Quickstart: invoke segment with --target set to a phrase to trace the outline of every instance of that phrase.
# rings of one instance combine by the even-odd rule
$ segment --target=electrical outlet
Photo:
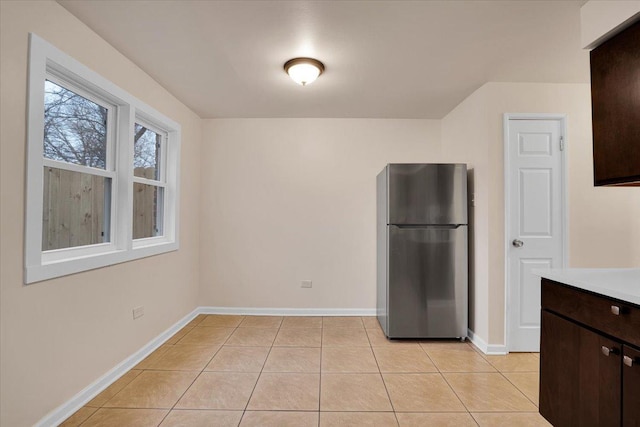
[[[312,288],[312,281],[310,280],[305,280],[301,281],[301,288]]]
[[[143,316],[144,314],[144,307],[142,306],[137,307],[133,308],[133,319],[137,319]]]

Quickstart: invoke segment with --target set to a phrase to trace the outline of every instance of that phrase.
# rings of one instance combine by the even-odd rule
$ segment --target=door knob
[[[517,248],[522,247],[524,244],[524,242],[518,239],[514,239],[512,242],[512,245]]]
[[[626,366],[631,367],[632,367],[634,362],[633,358],[630,357],[625,355],[623,358],[623,361]]]
[[[608,356],[611,354],[617,355],[619,353],[618,349],[614,347],[610,348],[606,346],[602,346],[601,349],[602,354],[606,356]]]

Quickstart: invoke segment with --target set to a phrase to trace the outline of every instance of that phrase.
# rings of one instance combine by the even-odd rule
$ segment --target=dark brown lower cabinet
[[[621,354],[622,348],[620,344],[579,325],[547,311],[542,311],[541,353],[541,380],[539,409],[541,414],[556,427],[571,426],[581,427],[598,426],[604,427],[611,426],[619,427],[621,423]]]
[[[623,365],[622,369],[623,393],[623,427],[640,427],[640,351],[634,349],[628,346],[623,346]]]
[[[640,305],[589,292],[543,278],[542,283],[542,306],[541,323],[539,412],[555,427],[589,427],[593,426],[640,427]]]

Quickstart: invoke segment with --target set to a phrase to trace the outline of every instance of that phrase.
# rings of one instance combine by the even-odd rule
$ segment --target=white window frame
[[[110,224],[116,216],[115,204],[113,200],[117,199],[117,190],[115,184],[117,180],[115,169],[115,135],[117,131],[117,122],[118,106],[112,103],[110,99],[93,94],[84,87],[79,85],[70,79],[61,76],[54,70],[48,68],[45,75],[45,79],[50,81],[85,98],[107,109],[107,124],[105,169],[103,169],[50,159],[42,157],[43,167],[50,167],[68,171],[83,173],[111,179],[111,192],[110,197],[112,201],[108,218]],[[42,251],[42,260],[45,264],[70,258],[92,254],[99,254],[116,249],[114,230],[110,225],[109,230],[109,241],[104,243],[82,246],[77,246],[46,251]],[[44,149],[41,144],[40,149]]]
[[[168,224],[166,212],[174,204],[169,202],[169,193],[174,193],[168,190],[168,181],[167,160],[171,153],[167,152],[168,148],[169,132],[165,130],[162,126],[157,125],[151,117],[151,119],[143,114],[137,114],[134,121],[134,127],[136,123],[141,125],[161,136],[160,157],[160,164],[156,166],[159,168],[160,175],[158,180],[149,179],[135,176],[132,177],[132,185],[136,183],[155,186],[163,189],[163,200],[162,219],[163,223],[162,228],[163,232],[161,236],[133,239],[133,248],[143,247],[155,244],[165,238],[167,231],[167,227],[172,227]],[[132,152],[132,160],[133,158],[133,150]]]
[[[29,44],[27,153],[25,237],[25,269],[24,282],[28,284],[66,275],[172,251],[179,249],[179,174],[181,127],[178,123],[163,115],[36,35],[30,33]],[[103,176],[111,178],[111,200],[110,237],[109,242],[47,251],[42,251],[43,189],[43,170],[46,166]],[[43,158],[44,124],[44,83],[47,78],[109,109],[106,169],[99,169]],[[154,131],[162,132],[162,149],[161,182],[153,181],[154,185],[161,185],[164,189],[163,224],[163,236],[132,240],[133,204],[133,183],[139,179],[134,177],[133,152],[134,125],[137,120],[152,126]]]

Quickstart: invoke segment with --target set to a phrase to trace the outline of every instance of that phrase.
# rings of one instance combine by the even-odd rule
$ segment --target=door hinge
[[[563,136],[560,136],[560,141],[559,148],[560,146],[560,151],[564,151],[565,147],[565,144]]]

